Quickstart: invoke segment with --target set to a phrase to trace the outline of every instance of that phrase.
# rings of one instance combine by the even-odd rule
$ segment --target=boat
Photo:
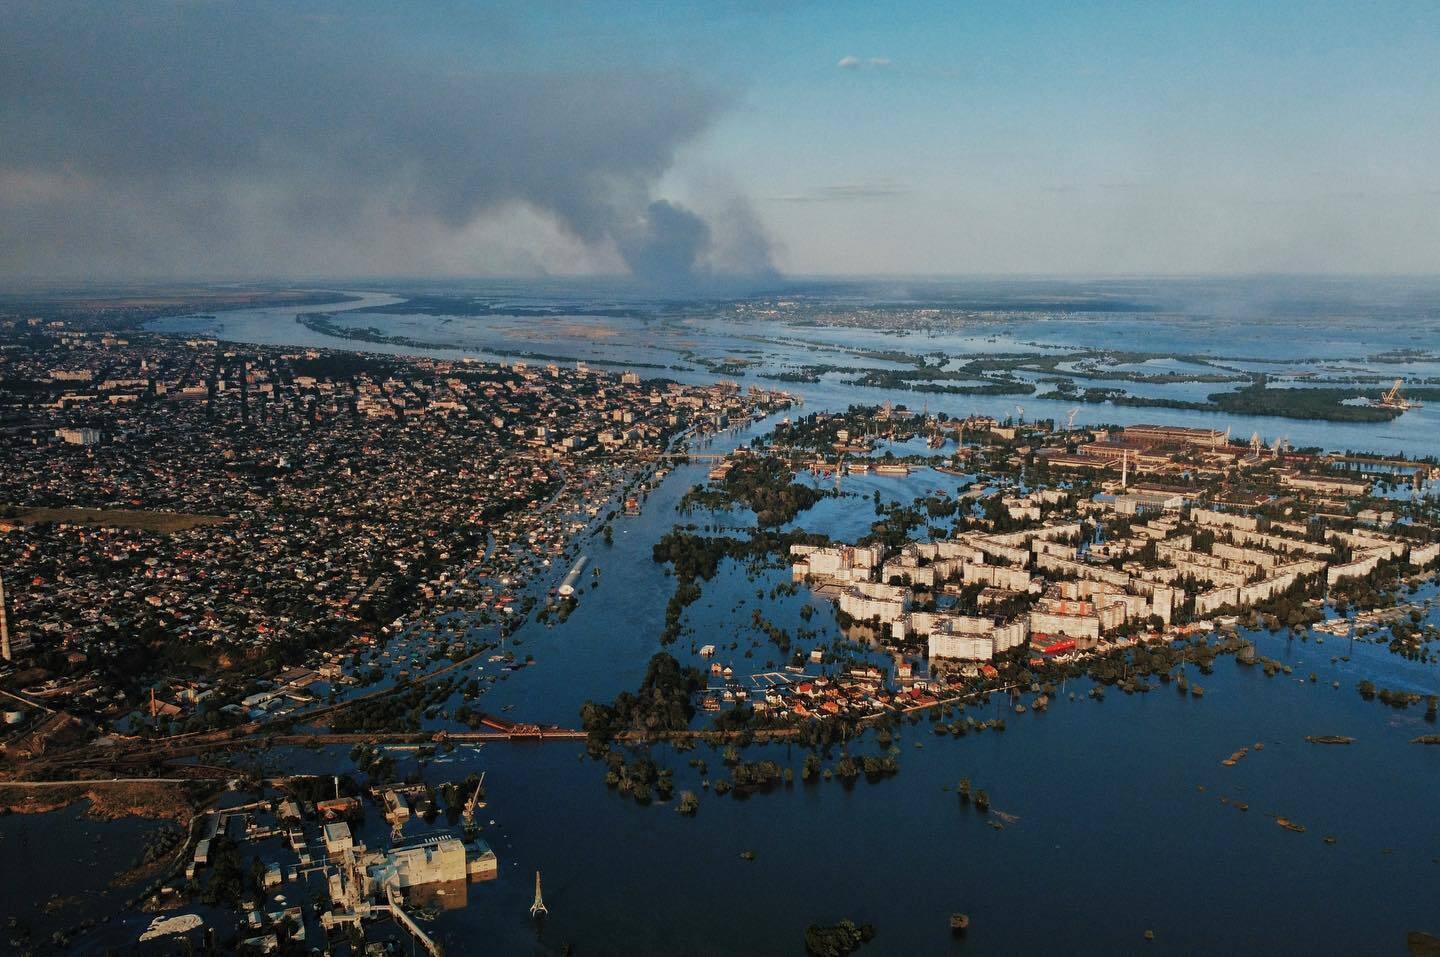
[[[970,921],[968,914],[957,912],[950,915],[950,926],[953,933],[962,934],[968,929]]]

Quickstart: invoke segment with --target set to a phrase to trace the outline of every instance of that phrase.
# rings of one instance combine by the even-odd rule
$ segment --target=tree
[[[812,752],[807,755],[804,761],[801,774],[802,780],[808,780],[820,772],[821,766],[821,762],[818,756]]]
[[[812,924],[807,927],[805,934],[805,942],[806,952],[813,957],[841,957],[852,952],[874,937],[874,928],[868,924],[858,926],[847,918],[835,925],[829,926]]]

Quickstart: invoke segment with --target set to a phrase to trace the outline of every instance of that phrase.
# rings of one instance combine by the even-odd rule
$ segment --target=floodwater
[[[147,834],[175,825],[131,818],[103,822],[86,816],[87,803],[81,802],[60,810],[37,814],[12,814],[0,818],[0,857],[4,858],[5,892],[0,895],[0,926],[13,919],[24,920],[42,940],[53,931],[73,924],[85,916],[99,916],[122,905],[139,888],[111,886],[116,873],[140,862]]]
[[[430,927],[450,953],[575,954],[799,954],[806,925],[848,918],[877,927],[861,954],[1403,953],[1406,931],[1440,932],[1439,749],[1410,743],[1435,730],[1416,708],[1399,712],[1355,693],[1357,681],[1430,693],[1440,691],[1435,667],[1397,659],[1381,645],[1313,635],[1308,641],[1260,633],[1258,651],[1294,667],[1288,677],[1218,659],[1199,700],[1162,685],[1150,693],[1089,699],[1083,681],[1067,688],[1044,714],[1003,712],[1001,698],[969,709],[977,718],[1006,717],[1006,731],[939,738],[925,720],[898,736],[900,774],[875,782],[799,781],[804,752],[782,744],[753,747],[744,758],[776,760],[795,769],[795,783],[760,795],[716,797],[686,761],[703,757],[712,779],[725,773],[719,751],[652,751],[702,803],[692,820],[662,802],[643,807],[607,788],[580,742],[496,744],[455,750],[416,766],[413,752],[397,752],[401,774],[417,769],[432,784],[487,771],[486,837],[501,859],[498,880],[469,887],[467,907],[441,913]],[[748,516],[677,512],[684,490],[705,480],[705,466],[677,467],[633,518],[615,518],[613,546],[592,538],[582,547],[601,574],[566,623],[522,628],[517,654],[534,654],[536,663],[490,686],[474,706],[521,720],[577,726],[581,704],[637,687],[657,643],[674,580],[650,557],[653,544],[677,523],[744,524]],[[571,319],[619,330],[614,336],[527,333],[513,320],[409,316],[402,334],[448,346],[420,348],[329,339],[295,323],[291,310],[249,310],[159,324],[168,331],[209,332],[239,341],[480,357],[493,348],[689,366],[662,374],[699,382],[715,377],[681,356],[680,348],[713,358],[759,348],[768,363],[839,361],[768,341],[813,332],[751,322],[740,332],[701,320]],[[839,637],[827,602],[806,622],[807,593],[768,598],[789,574],[778,568],[754,573],[728,562],[685,616],[687,631],[670,649],[682,662],[702,664],[694,648],[712,642],[740,675],[784,659],[749,623],[754,610],[789,631],[818,630],[800,649]],[[1433,407],[1379,427],[1216,416],[1169,410],[1086,406],[1077,421],[1156,421],[1288,435],[1293,444],[1431,454],[1440,443]],[[939,345],[959,351],[1005,351],[1028,339],[1067,345],[1115,335],[1111,348],[1189,353],[1202,344],[1185,320],[1129,315],[1079,321],[1020,321]],[[846,476],[846,497],[825,500],[794,524],[840,537],[862,534],[873,517],[870,494],[906,500],[936,488],[963,489],[971,478],[920,470],[906,478]],[[808,411],[889,400],[955,413],[1013,413],[1012,399],[891,392],[833,384],[791,386],[740,376],[744,381],[801,392]],[[1410,346],[1405,330],[1386,343],[1350,322],[1304,347],[1330,359]],[[346,749],[271,752],[270,763],[296,771],[351,771]],[[832,328],[814,339],[859,348],[914,348],[916,339]],[[1005,816],[1002,830],[959,802],[953,786],[968,776]],[[528,914],[536,870],[542,871],[549,917],[537,924]],[[359,327],[394,322],[393,314],[361,314],[379,299],[342,314]],[[1024,398],[1025,416],[1065,416],[1065,404]],[[1282,357],[1262,339],[1238,343],[1233,355]],[[947,918],[956,910],[971,915],[968,937],[951,938]],[[715,440],[718,450],[764,432],[768,421]],[[1353,735],[1350,746],[1309,745],[1314,734]],[[32,860],[32,867],[62,875],[71,862]],[[880,752],[868,737],[850,745],[856,755]],[[1239,748],[1253,749],[1233,768],[1220,762]],[[1276,825],[1277,815],[1305,826],[1301,834]],[[7,846],[17,828],[13,818],[0,824]]]
[[[1382,646],[1325,637],[1323,643],[1256,634],[1260,653],[1292,665],[1293,675],[1274,677],[1220,658],[1212,675],[1189,674],[1207,690],[1202,700],[1181,696],[1170,685],[1133,697],[1113,690],[1099,703],[1075,685],[1044,714],[1001,712],[1000,698],[971,710],[979,718],[1007,716],[1007,731],[939,738],[925,720],[900,736],[900,774],[877,783],[799,782],[803,751],[780,744],[751,748],[746,760],[773,759],[796,769],[796,784],[742,799],[705,792],[687,759],[703,756],[713,777],[724,773],[719,751],[654,749],[654,759],[675,769],[677,785],[701,794],[701,811],[689,820],[665,803],[642,807],[603,786],[603,768],[585,758],[580,744],[497,744],[428,767],[426,777],[437,782],[485,768],[501,878],[473,892],[467,909],[443,915],[436,925],[450,947],[483,938],[499,953],[555,954],[567,942],[579,953],[791,954],[800,952],[805,925],[848,918],[874,923],[880,933],[865,953],[1204,953],[1224,950],[1284,954],[1401,952],[1405,931],[1436,927],[1433,890],[1440,875],[1440,830],[1433,813],[1440,753],[1409,741],[1434,729],[1416,708],[1402,713],[1358,697],[1356,683],[1437,692],[1435,668],[1397,659]],[[488,692],[480,706],[514,704],[516,715],[574,725],[578,703],[636,687],[660,629],[672,582],[647,553],[677,519],[706,524],[706,515],[676,516],[677,495],[704,471],[689,465],[650,498],[643,515],[620,527],[613,546],[589,549],[602,581],[565,623],[526,638],[538,664]],[[825,602],[807,624],[799,614],[809,595],[770,600],[770,588],[789,579],[784,569],[748,576],[729,562],[685,617],[692,630],[670,648],[683,662],[703,665],[693,646],[714,642],[739,675],[763,670],[779,652],[747,627],[753,608],[792,633],[807,625],[823,632],[800,649],[838,637]],[[796,524],[848,535],[867,516],[869,501],[829,498]],[[960,804],[952,788],[964,776],[989,791],[995,808],[1017,818],[1001,832]],[[535,869],[543,871],[550,916],[538,930],[527,914]],[[901,498],[965,478],[912,473]],[[946,919],[956,909],[972,915],[972,929],[963,944],[951,940]],[[1311,734],[1353,735],[1351,746],[1309,745]],[[1222,759],[1258,741],[1266,746],[1228,769]],[[854,489],[867,495],[888,480],[865,476]],[[1302,835],[1276,825],[1276,815],[1306,826]],[[853,746],[857,755],[881,751],[868,739]],[[1223,796],[1250,805],[1246,812],[1220,802]]]
[[[992,354],[1086,349],[1214,359],[1222,368],[1172,360],[1135,367],[1122,358],[1103,366],[1121,371],[1265,372],[1276,386],[1314,384],[1309,373],[1371,387],[1401,376],[1440,381],[1440,361],[1433,352],[1440,323],[1440,292],[1427,288],[1405,300],[1382,284],[1369,311],[1350,298],[1285,305],[1265,314],[994,313],[943,331],[903,331],[842,326],[791,325],[751,313],[722,318],[696,305],[632,317],[584,315],[578,299],[511,295],[517,307],[544,304],[577,312],[550,316],[444,315],[391,311],[404,297],[382,292],[352,292],[357,301],[305,309],[329,314],[337,329],[376,331],[401,342],[374,342],[324,335],[296,321],[295,307],[238,310],[199,317],[173,317],[152,323],[154,331],[212,335],[235,342],[356,349],[370,352],[508,361],[582,361],[613,369],[632,367],[646,376],[705,383],[720,378],[798,393],[810,410],[890,402],[961,416],[973,413],[1064,420],[1075,402],[1020,396],[958,395],[855,386],[844,372],[826,372],[818,383],[786,383],[773,376],[820,363],[843,368],[908,368],[883,352],[947,356],[950,362]],[[1267,442],[1286,437],[1293,446],[1417,455],[1434,454],[1440,444],[1440,402],[1432,402],[1385,423],[1340,423],[1082,403],[1076,415],[1077,425],[1159,423],[1226,429],[1243,438],[1258,432]],[[1235,383],[1155,383],[1074,377],[1079,387],[1120,388],[1137,395],[1201,401],[1211,393],[1235,389]],[[1016,377],[1037,383],[1037,393],[1049,392],[1054,375],[1020,371]],[[871,291],[859,284],[845,296],[826,286],[826,294],[844,304]],[[943,300],[943,284],[933,294]]]

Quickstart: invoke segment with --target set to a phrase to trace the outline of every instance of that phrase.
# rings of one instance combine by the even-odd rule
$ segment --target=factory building
[[[341,820],[324,825],[324,843],[328,855],[335,856],[355,847],[349,824]]]
[[[376,855],[370,867],[372,875],[381,886],[392,881],[401,890],[424,885],[472,880],[486,880],[494,878],[498,872],[498,861],[494,852],[485,841],[477,839],[468,845],[458,838],[433,838],[421,844]]]

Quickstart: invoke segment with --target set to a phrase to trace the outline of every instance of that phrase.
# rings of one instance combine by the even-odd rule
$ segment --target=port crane
[[[1372,400],[1372,405],[1379,407],[1395,409],[1403,411],[1416,407],[1420,403],[1407,400],[1402,393],[1403,379],[1397,377],[1390,388],[1379,400]]]
[[[1073,407],[1068,412],[1066,430],[1069,431],[1073,430],[1075,420],[1080,410],[1080,407]]]
[[[468,821],[472,819],[476,810],[486,808],[486,802],[481,800],[480,796],[486,772],[482,771],[476,785],[474,792],[465,804],[463,813],[466,820]]]

